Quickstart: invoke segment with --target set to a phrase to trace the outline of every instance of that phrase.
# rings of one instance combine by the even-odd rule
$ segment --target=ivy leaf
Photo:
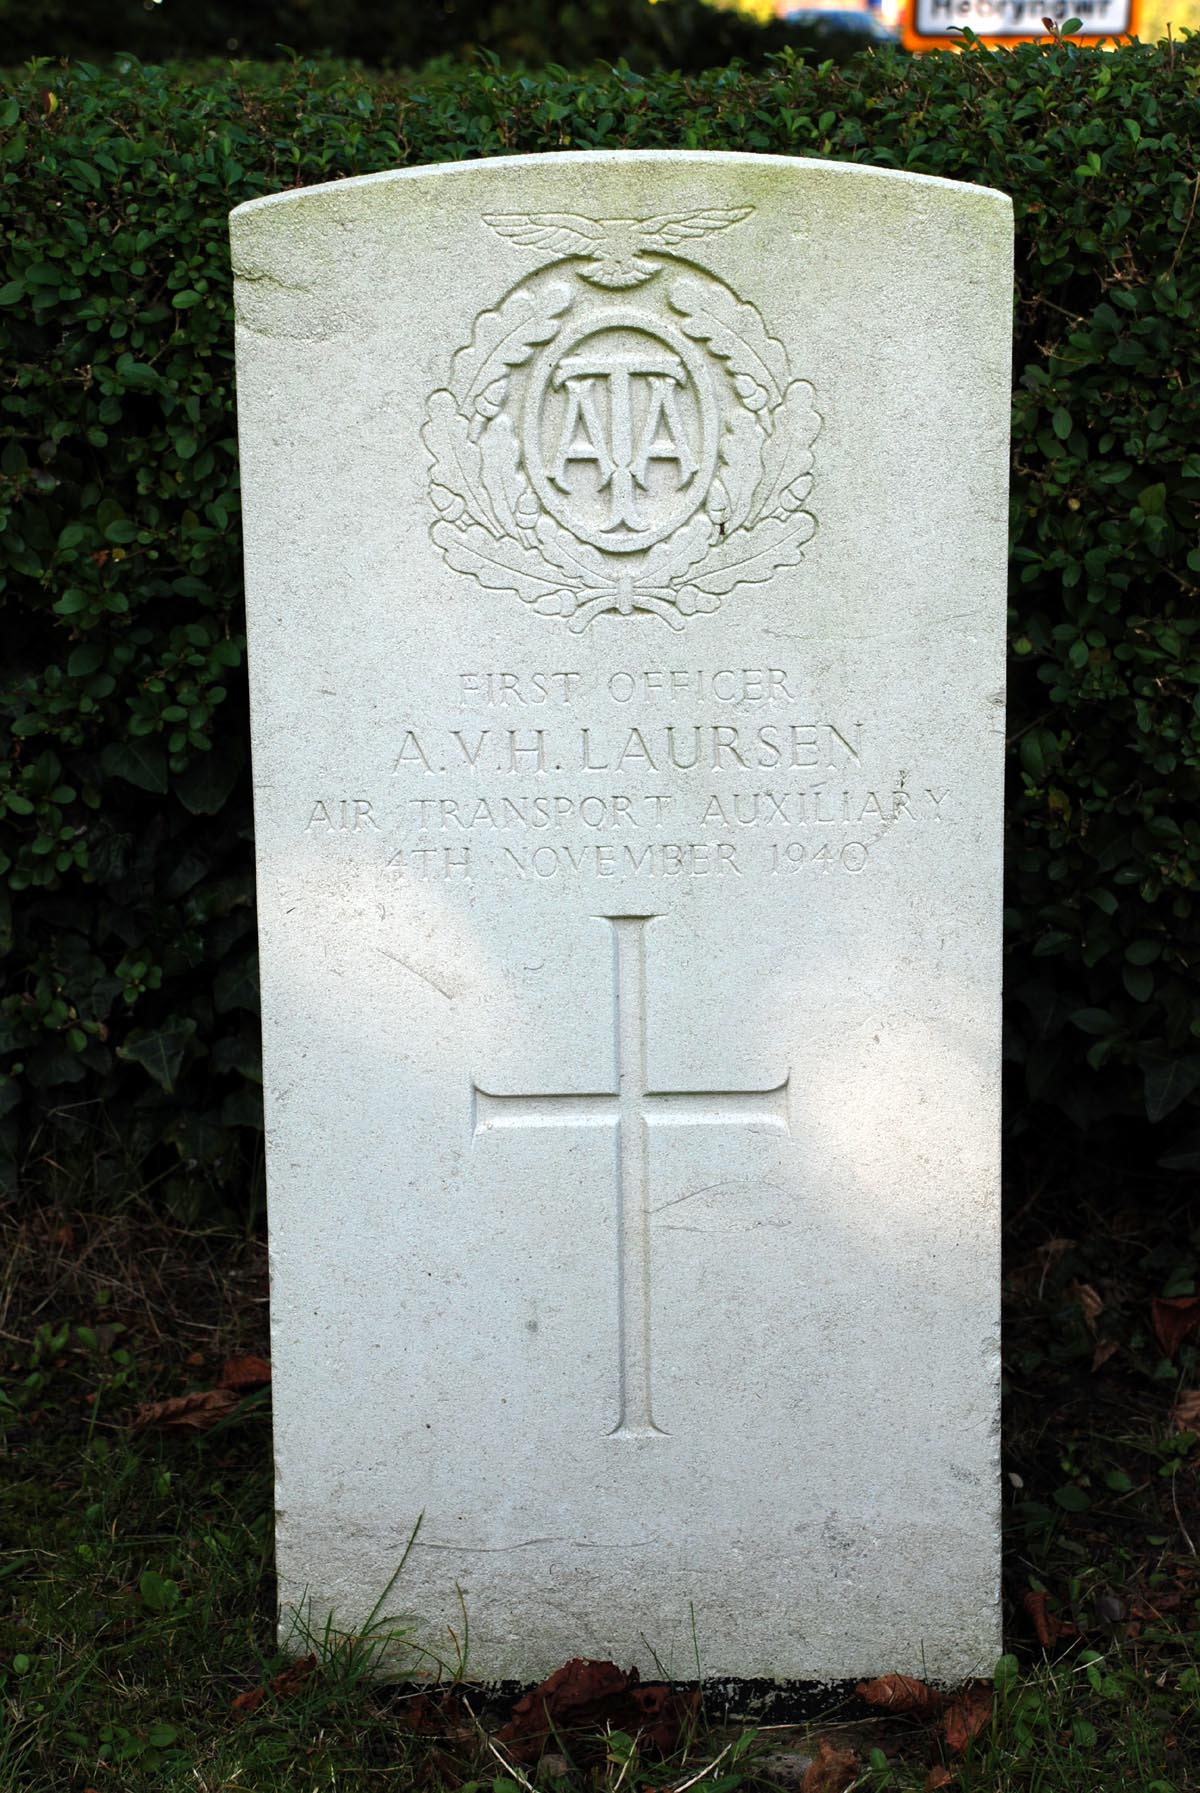
[[[222,968],[214,980],[213,997],[215,1009],[221,1014],[236,1009],[244,1009],[257,1014],[260,1007],[258,956],[252,953],[232,964]]]
[[[1118,1023],[1115,1016],[1108,1010],[1097,1008],[1082,1008],[1073,1012],[1070,1017],[1073,1024],[1087,1035],[1103,1037],[1115,1034],[1118,1030]]]
[[[241,739],[234,739],[197,757],[174,782],[173,788],[184,808],[194,815],[214,816],[223,809],[245,764],[245,748]]]
[[[211,1053],[212,1068],[218,1072],[235,1072],[253,1083],[262,1085],[261,1052],[258,1043],[245,1040],[238,1036],[230,1036],[217,1041]],[[2,1102],[4,1085],[0,1082],[0,1102]]]
[[[1200,1057],[1194,1056],[1180,1059],[1152,1061],[1144,1066],[1144,1094],[1147,1117],[1151,1123],[1156,1123],[1172,1112],[1200,1086]]]
[[[37,1089],[47,1089],[63,1083],[73,1084],[82,1081],[85,1075],[85,1070],[78,1055],[72,1051],[68,1045],[56,1043],[40,1047],[31,1053],[26,1066],[26,1075],[30,1084]]]
[[[174,1093],[175,1081],[188,1046],[196,1033],[197,1025],[194,1019],[180,1017],[155,1030],[142,1030],[132,1035],[118,1050],[117,1055],[120,1059],[141,1065],[168,1094]]]
[[[226,1127],[242,1126],[259,1130],[263,1123],[262,1100],[261,1092],[247,1085],[231,1092],[222,1102],[221,1119]]]

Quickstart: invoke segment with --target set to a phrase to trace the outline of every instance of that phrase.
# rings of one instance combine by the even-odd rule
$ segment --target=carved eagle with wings
[[[659,271],[662,263],[649,258],[654,252],[668,253],[682,243],[717,234],[749,217],[753,208],[713,208],[682,214],[668,214],[646,219],[589,219],[569,213],[485,215],[484,222],[497,234],[520,245],[540,249],[554,256],[588,256],[589,264],[579,270],[580,277],[600,287],[616,289],[635,287]]]

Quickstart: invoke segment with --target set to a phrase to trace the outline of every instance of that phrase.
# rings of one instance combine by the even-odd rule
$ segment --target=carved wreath
[[[557,337],[581,294],[564,278],[519,286],[497,307],[478,316],[470,345],[455,356],[450,386],[431,395],[422,436],[431,461],[432,537],[450,566],[494,590],[513,591],[537,613],[565,618],[580,633],[601,613],[649,612],[680,630],[687,616],[718,610],[722,598],[741,585],[762,583],[799,560],[817,525],[803,506],[811,487],[812,443],[821,425],[808,381],[791,379],[783,346],[767,333],[758,311],[698,268],[694,273],[666,272],[666,299],[682,333],[707,351],[734,402],[726,405],[716,472],[698,511],[631,565],[630,556],[604,552],[579,539],[543,509],[524,468],[518,435],[504,409],[512,374]],[[629,287],[656,278],[665,268],[644,253],[729,227],[748,212],[708,212],[667,219],[597,222],[558,215],[487,219],[502,236],[592,258],[564,269],[595,285]]]

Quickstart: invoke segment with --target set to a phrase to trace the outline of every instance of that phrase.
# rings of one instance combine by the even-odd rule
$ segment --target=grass
[[[1007,1291],[1007,1456],[1009,1652],[998,1667],[992,1719],[963,1758],[949,1758],[936,1721],[873,1712],[850,1694],[811,1723],[745,1725],[710,1704],[664,1761],[630,1731],[557,1741],[538,1766],[515,1764],[493,1737],[503,1703],[453,1702],[441,1713],[372,1677],[373,1639],[314,1638],[315,1666],[289,1676],[274,1643],[269,1397],[254,1393],[212,1431],[188,1437],[132,1426],[138,1404],[212,1386],[225,1359],[266,1349],[266,1253],[253,1230],[207,1229],[165,1219],[149,1195],[94,1206],[43,1167],[41,1201],[3,1216],[6,1268],[0,1291],[0,1422],[5,1436],[0,1516],[0,1793],[127,1793],[176,1788],[194,1793],[364,1793],[403,1787],[509,1793],[696,1787],[698,1793],[801,1785],[804,1761],[823,1737],[831,1765],[819,1793],[852,1786],[878,1793],[933,1787],[944,1763],[961,1793],[1190,1793],[1200,1786],[1200,1503],[1197,1499],[1198,1438],[1171,1418],[1181,1390],[1200,1386],[1195,1340],[1166,1358],[1150,1324],[1152,1297],[1193,1293],[1200,1268],[1200,1229],[1151,1182],[1099,1211],[1052,1188],[1014,1190]]]

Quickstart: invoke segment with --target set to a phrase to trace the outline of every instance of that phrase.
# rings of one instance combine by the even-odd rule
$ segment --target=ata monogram
[[[809,382],[792,379],[783,345],[768,335],[758,311],[710,273],[670,252],[681,244],[743,223],[751,207],[631,220],[593,220],[562,214],[490,216],[483,221],[503,237],[559,258],[529,276],[476,320],[471,344],[455,355],[450,386],[431,395],[422,436],[431,461],[432,537],[450,566],[490,589],[512,591],[538,613],[566,618],[577,633],[602,614],[651,613],[678,629],[687,615],[717,610],[724,595],[798,563],[817,525],[803,505],[811,486],[812,443],[820,427]]]

